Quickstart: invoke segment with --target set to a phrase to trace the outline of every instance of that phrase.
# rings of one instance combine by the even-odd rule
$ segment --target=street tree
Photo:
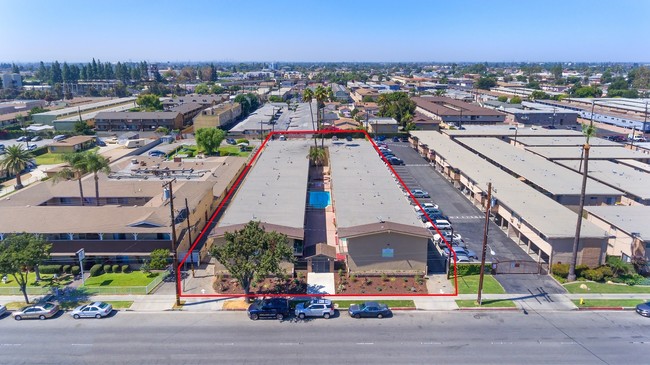
[[[22,144],[18,145],[13,145],[6,148],[5,153],[0,162],[0,169],[6,170],[11,174],[15,174],[16,182],[14,187],[16,190],[23,188],[20,174],[28,165],[34,156],[28,151],[24,149]]]
[[[82,182],[81,179],[84,174],[88,172],[85,163],[84,154],[80,153],[72,153],[68,154],[64,154],[63,159],[67,164],[67,166],[63,168],[53,176],[52,181],[55,184],[63,180],[77,180],[80,194],[81,204],[84,207],[85,201]]]
[[[284,271],[281,267],[281,262],[294,262],[293,250],[286,235],[273,231],[267,232],[260,222],[251,221],[240,230],[232,232],[225,232],[224,237],[226,242],[222,245],[214,245],[211,250],[211,255],[224,266],[239,283],[243,289],[248,301],[250,301],[250,285],[254,279],[262,279],[269,275],[283,275]]]
[[[216,128],[201,128],[195,131],[195,136],[197,145],[208,155],[214,154],[218,149],[220,145],[226,136],[226,132],[220,129]]]
[[[29,304],[29,300],[26,290],[28,282],[28,275],[30,270],[34,270],[41,263],[49,258],[52,245],[47,242],[42,236],[25,233],[19,234],[12,234],[5,236],[4,240],[0,241],[0,274],[13,276],[20,289],[24,296],[25,302]]]
[[[101,172],[108,174],[111,172],[108,159],[102,156],[95,151],[90,152],[86,152],[83,157],[84,161],[83,163],[87,171],[93,173],[94,182],[95,186],[96,206],[99,206],[99,178],[98,173]]]

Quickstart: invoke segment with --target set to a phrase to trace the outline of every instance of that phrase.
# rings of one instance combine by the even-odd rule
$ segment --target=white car
[[[99,319],[107,316],[111,313],[113,309],[111,304],[103,302],[94,302],[89,304],[80,306],[76,308],[71,312],[71,316],[75,319],[84,318],[95,318]]]
[[[458,242],[458,243],[463,242],[462,237],[460,234],[455,233],[452,235],[450,231],[442,231],[444,237],[447,241],[455,243]],[[433,240],[437,242],[442,240],[441,239],[441,235],[436,233],[433,237]]]
[[[450,222],[446,220],[442,219],[438,220],[435,220],[434,225],[440,230],[451,230],[452,228],[452,226]]]

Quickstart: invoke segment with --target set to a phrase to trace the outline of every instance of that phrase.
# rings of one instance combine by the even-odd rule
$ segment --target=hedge
[[[62,265],[39,265],[39,272],[42,274],[58,274],[62,272]]]
[[[72,274],[76,276],[76,275],[80,274],[80,267],[78,266],[72,266],[71,271]]]
[[[458,276],[461,276],[476,275],[480,274],[480,263],[473,263],[465,264],[467,263],[457,264],[457,272]],[[487,264],[485,266],[485,271],[483,271],[487,274],[491,274],[491,266]]]
[[[112,273],[112,266],[110,264],[106,264],[104,265],[103,266],[103,271],[106,273]]]
[[[112,269],[111,267],[113,273],[117,273],[121,272],[120,267],[118,264],[116,264],[112,265]]]
[[[558,263],[552,265],[552,270],[551,270],[553,274],[564,279],[568,277],[569,268],[569,264],[562,264]]]
[[[92,266],[90,270],[90,276],[92,277],[101,275],[103,272],[102,270],[103,268],[101,264],[96,264]]]
[[[68,273],[70,273],[71,265],[64,265],[63,268],[63,272],[67,274]]]
[[[122,273],[128,273],[130,270],[129,265],[125,264],[126,265],[122,265],[121,269]]]

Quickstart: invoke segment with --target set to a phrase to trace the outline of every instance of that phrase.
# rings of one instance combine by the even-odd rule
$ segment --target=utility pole
[[[489,218],[491,206],[491,194],[492,186],[491,181],[488,185],[487,198],[487,203],[485,215],[485,220],[483,238],[482,252],[481,261],[479,281],[477,302],[480,307],[482,303],[482,291],[484,278],[485,266],[485,259],[487,247],[488,228],[489,222]]]
[[[172,185],[176,178],[162,184],[163,188],[168,188],[169,192],[170,210],[172,235],[171,240],[173,259],[173,265],[175,278],[176,298],[176,305],[179,306],[181,305],[180,300],[180,284],[179,280],[180,272],[178,265],[177,245],[177,241],[175,225],[175,219],[173,203],[173,189]]]
[[[192,245],[191,229],[190,220],[190,213],[188,205],[188,201],[186,197],[185,200],[185,205],[187,217],[186,219],[187,225],[187,230],[189,246],[191,249]],[[195,277],[194,266],[192,251],[190,249],[191,270],[193,279]]]

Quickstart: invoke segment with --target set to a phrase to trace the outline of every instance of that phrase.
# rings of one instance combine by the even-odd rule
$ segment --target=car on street
[[[416,198],[428,198],[430,197],[429,193],[423,190],[419,189],[415,189],[411,191],[412,195]]]
[[[381,318],[388,317],[392,315],[391,311],[386,304],[381,303],[377,302],[365,302],[360,304],[353,304],[349,306],[348,312],[351,317],[356,318],[368,317],[375,318]]]
[[[30,139],[32,140],[29,141],[34,142],[41,141],[42,139],[42,137],[38,136],[36,136]]]
[[[335,314],[334,306],[331,300],[314,298],[310,301],[305,303],[297,303],[295,310],[295,314],[298,318],[303,319],[306,317],[322,317],[328,319]]]
[[[70,313],[74,319],[87,318],[95,318],[99,319],[108,316],[112,312],[113,308],[111,304],[103,302],[95,302],[77,307]]]
[[[248,308],[247,313],[250,319],[255,320],[262,318],[273,318],[281,320],[290,315],[288,299],[282,298],[271,298],[269,299],[263,299],[254,301]]]
[[[35,144],[29,144],[28,142],[27,146],[27,150],[30,151],[36,150],[38,146]]]
[[[37,318],[43,320],[47,319],[52,317],[58,313],[60,308],[56,303],[47,302],[46,303],[27,306],[18,311],[14,311],[12,314],[15,320],[19,321],[23,319],[33,319]]]
[[[645,302],[647,303],[642,303],[637,305],[636,308],[636,312],[640,315],[646,317],[650,317],[650,302]]]
[[[4,315],[7,311],[7,310],[6,306],[0,304],[0,317],[4,316]]]
[[[26,142],[30,140],[31,139],[27,136],[22,136],[18,138],[15,140],[18,142]]]

